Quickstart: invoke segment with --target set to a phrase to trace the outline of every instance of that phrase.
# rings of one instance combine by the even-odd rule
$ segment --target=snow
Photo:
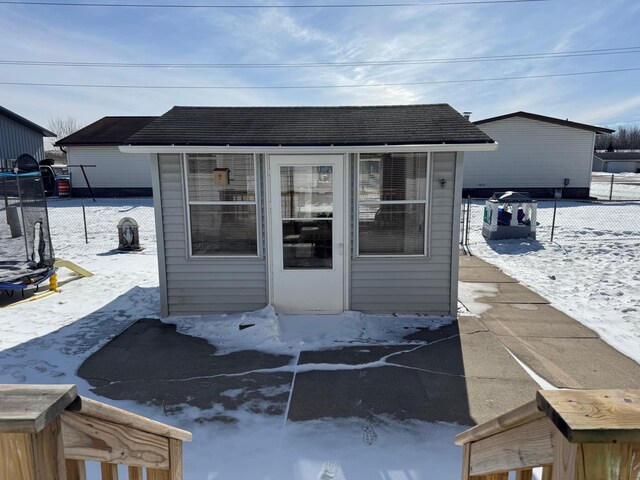
[[[483,202],[474,202],[472,206],[471,220],[471,252],[493,264],[550,300],[553,306],[593,329],[608,343],[640,363],[640,273],[638,253],[640,249],[640,203],[630,205],[623,202],[605,204],[574,202],[563,202],[558,214],[554,243],[550,243],[549,231],[551,218],[552,202],[539,202],[539,240],[485,240],[481,235]]]
[[[613,190],[611,190],[611,173],[601,172],[593,172],[590,193],[591,196],[599,199],[607,200],[611,197],[612,200],[640,200],[640,173],[635,173],[627,172],[614,174],[614,181]]]
[[[306,422],[285,422],[286,416],[262,416],[243,409],[233,411],[236,423],[202,422],[211,413],[188,406],[170,411],[129,401],[116,401],[95,396],[86,382],[75,373],[83,361],[140,318],[158,318],[159,300],[155,237],[153,229],[153,208],[149,199],[120,199],[85,203],[89,244],[85,243],[81,201],[51,200],[49,213],[55,253],[95,273],[91,278],[80,278],[65,269],[60,270],[61,293],[0,310],[0,383],[76,383],[81,394],[193,432],[195,441],[184,445],[185,479],[344,479],[353,480],[377,478],[390,480],[455,479],[460,477],[461,449],[453,444],[454,436],[467,428],[461,425],[400,422],[388,418],[321,420]],[[219,349],[218,353],[247,349],[293,354],[302,350],[314,350],[339,346],[394,343],[418,328],[437,328],[453,321],[446,317],[402,317],[363,315],[358,312],[348,312],[343,315],[315,317],[276,316],[271,307],[256,312],[202,317],[171,318],[180,332],[205,338]],[[112,251],[117,245],[116,224],[124,216],[133,216],[141,225],[141,242],[145,248],[141,253],[118,254]],[[366,368],[384,364],[385,358],[367,365],[310,364],[304,369]],[[97,464],[88,462],[88,478],[98,478]],[[232,396],[241,393],[230,389],[225,395]],[[239,324],[253,326],[240,330]]]
[[[140,318],[158,318],[159,293],[152,205],[148,199],[125,199],[86,205],[90,244],[85,244],[80,203],[50,202],[50,220],[56,254],[96,273],[95,277],[79,279],[68,271],[60,270],[62,293],[0,310],[0,383],[75,383],[82,395],[96,398],[85,381],[75,373],[85,359]],[[467,428],[461,425],[400,422],[387,418],[324,420],[308,422],[285,422],[283,416],[261,416],[246,410],[234,411],[234,425],[201,421],[213,413],[186,406],[173,412],[128,401],[99,400],[194,432],[194,441],[184,446],[185,479],[391,479],[396,480],[455,479],[460,477],[461,450],[453,444],[453,436]],[[472,204],[472,252],[488,260],[551,300],[552,304],[597,331],[615,347],[640,362],[640,315],[638,253],[640,245],[640,215],[628,214],[626,204],[591,205],[575,202],[563,206],[554,244],[548,243],[550,203],[540,204],[540,241],[486,241],[480,237],[482,204]],[[403,317],[400,323],[396,317],[369,315],[352,312],[334,316],[306,317],[277,316],[270,307],[256,312],[205,317],[186,317],[169,319],[183,333],[208,339],[222,353],[246,348],[293,355],[302,350],[315,350],[339,346],[394,343],[418,328],[436,328],[450,322],[451,318]],[[141,242],[145,248],[141,253],[116,254],[111,251],[117,246],[116,223],[123,216],[132,216],[141,224]],[[309,369],[358,368],[374,367],[369,365],[304,365]],[[230,390],[225,395],[234,396],[241,392]],[[254,325],[240,330],[239,325]]]

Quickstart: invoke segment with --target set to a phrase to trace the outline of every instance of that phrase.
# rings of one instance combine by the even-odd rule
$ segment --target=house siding
[[[151,195],[151,166],[149,154],[134,154],[120,152],[117,146],[67,146],[68,165],[96,165],[85,169],[91,188],[96,195],[104,194],[112,195],[116,194]],[[72,195],[82,195],[87,193],[88,188],[80,168],[71,168],[72,182]]]
[[[456,153],[433,153],[429,206],[430,210],[430,220],[428,233],[429,257],[353,257],[351,265],[351,309],[367,312],[390,313],[427,313],[435,315],[449,315],[451,308],[451,284],[452,246],[454,242],[454,219],[458,217],[454,213],[456,190],[460,195],[460,185],[455,186],[456,161]],[[446,185],[443,189],[440,183],[442,179],[446,180]]]
[[[0,115],[0,160],[6,160],[15,159],[22,154],[29,154],[39,161],[45,159],[43,136],[42,134],[22,125],[7,117]]]
[[[255,258],[233,258],[216,259],[188,258],[187,253],[186,214],[181,157],[177,154],[159,154],[158,159],[160,180],[159,184],[162,215],[162,235],[164,240],[167,310],[168,315],[182,315],[249,311],[262,308],[267,305],[267,270],[264,256]],[[264,168],[260,162],[260,172]]]
[[[518,117],[514,117],[502,120],[477,126],[500,144],[496,152],[469,152],[465,156],[464,189],[468,191],[528,190],[553,192],[553,189],[564,187],[564,179],[568,178],[570,182],[567,191],[581,192],[587,195],[590,186],[595,134],[591,132]]]

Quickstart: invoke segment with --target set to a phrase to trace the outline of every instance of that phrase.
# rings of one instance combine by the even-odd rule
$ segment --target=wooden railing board
[[[476,426],[466,431],[459,434],[455,437],[455,444],[460,445],[482,439],[510,429],[528,422],[535,419],[545,416],[538,408],[536,401],[534,400],[482,424]]]
[[[129,466],[128,469],[129,480],[143,480],[143,471],[142,467],[139,467]]]
[[[470,444],[470,476],[486,475],[495,472],[508,471],[533,467],[552,462],[554,449],[553,438],[555,427],[549,419],[545,417],[513,428],[498,435],[494,435]]]
[[[192,441],[192,435],[190,432],[161,423],[116,407],[111,406],[85,397],[78,397],[68,408],[68,410],[90,416],[120,424],[143,431],[154,434],[183,441]]]
[[[61,416],[63,428],[63,434],[66,457],[71,459],[88,460],[154,468],[169,468],[169,439],[93,417],[86,417],[81,414],[72,412],[63,412]]]
[[[538,391],[534,410],[531,402],[493,420],[462,433],[456,439],[456,443],[463,445],[463,457],[462,480],[487,480],[506,479],[509,472],[515,472],[515,480],[532,480],[531,467],[542,467],[542,480],[640,480],[640,390],[562,391]]]

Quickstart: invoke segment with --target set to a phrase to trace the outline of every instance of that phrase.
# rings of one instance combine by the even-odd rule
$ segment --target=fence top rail
[[[455,441],[456,445],[462,445],[489,437],[525,424],[542,417],[547,416],[564,436],[572,443],[640,443],[640,390],[621,389],[617,390],[541,390],[537,392],[536,399],[480,425],[474,427],[456,436]]]
[[[544,413],[539,410],[536,401],[532,400],[508,412],[459,434],[455,438],[455,445],[462,445],[480,440],[499,433],[516,427],[536,419],[544,416]]]
[[[78,396],[69,406],[67,410],[114,423],[146,432],[173,439],[184,441],[192,441],[192,435],[190,432],[155,421],[139,415],[87,398]]]
[[[192,441],[191,433],[100,402],[79,396],[75,385],[0,385],[0,433],[36,433],[42,430],[65,410],[75,412],[85,416],[92,417],[134,429],[172,439],[183,441]]]

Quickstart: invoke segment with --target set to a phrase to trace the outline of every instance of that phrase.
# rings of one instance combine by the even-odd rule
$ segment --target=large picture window
[[[427,197],[427,153],[392,153],[390,154],[361,154],[358,161],[358,255],[425,255],[425,240]]]
[[[251,154],[188,154],[186,158],[187,200],[189,210],[191,249],[192,256],[257,256],[257,217],[255,157]]]

